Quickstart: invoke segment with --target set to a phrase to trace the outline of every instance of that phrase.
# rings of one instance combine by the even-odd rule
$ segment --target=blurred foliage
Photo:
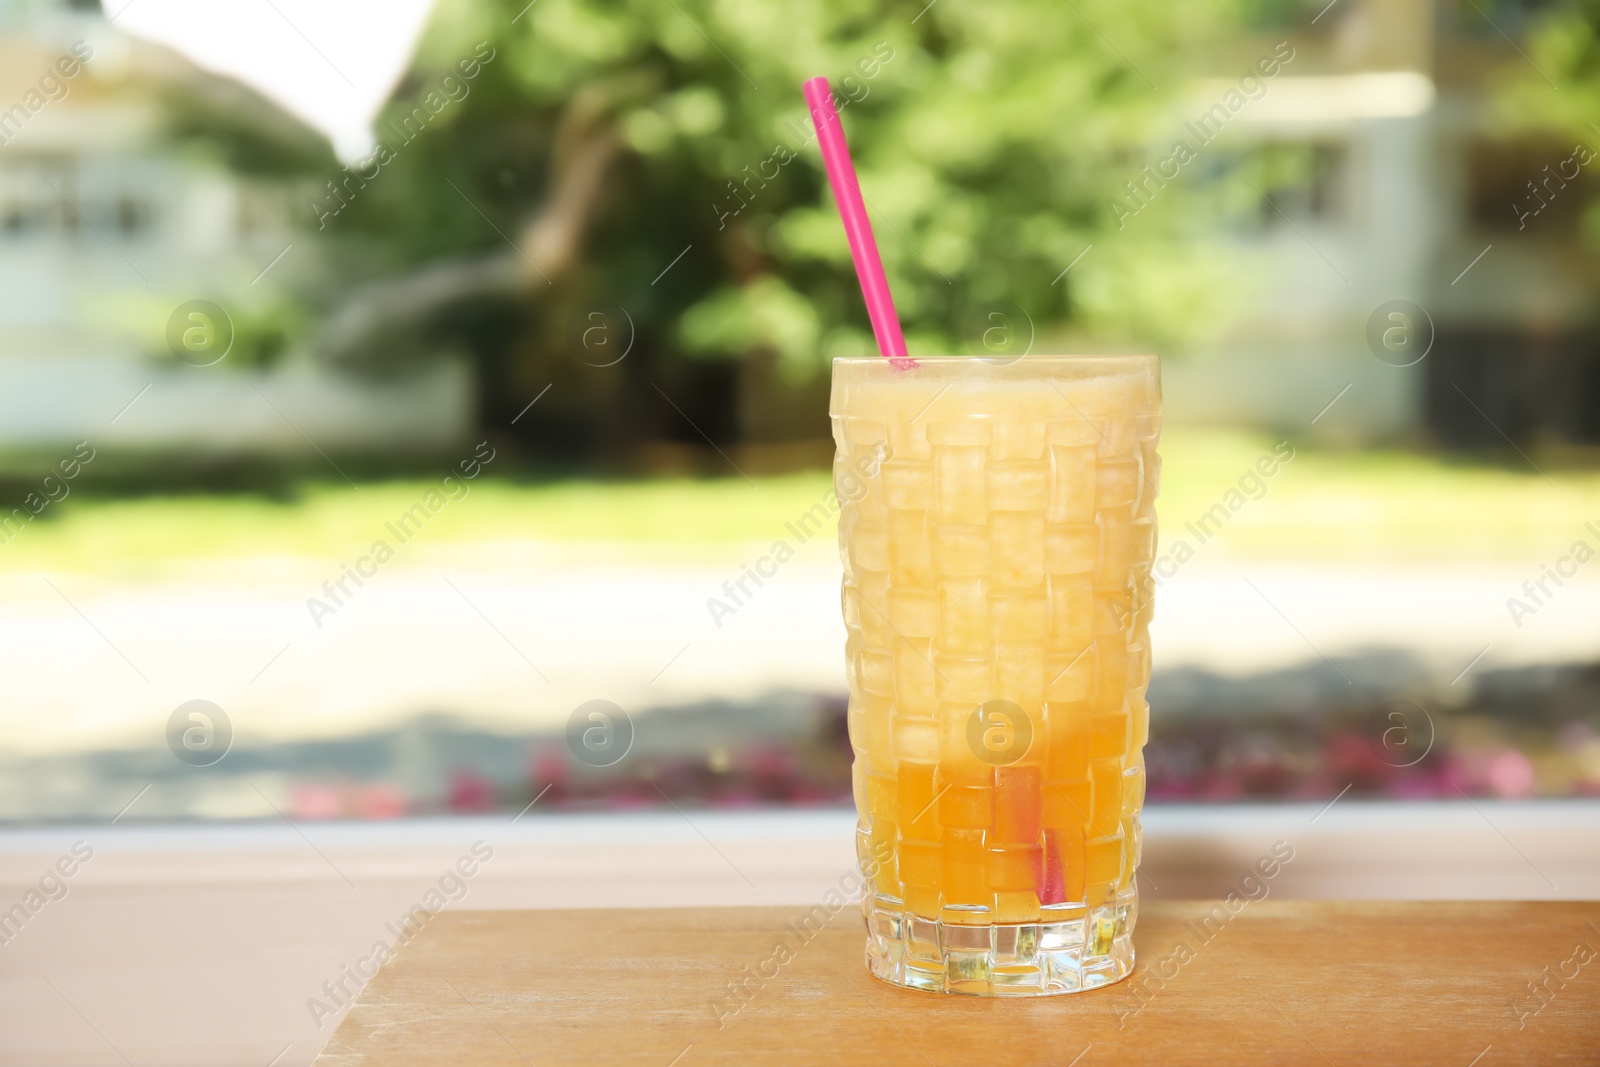
[[[1505,131],[1549,136],[1584,144],[1600,154],[1600,63],[1600,0],[1574,0],[1536,18],[1529,27],[1522,51],[1528,62],[1511,61],[1496,80],[1495,114]],[[1588,204],[1583,222],[1584,239],[1592,248],[1600,248],[1600,199]]]
[[[289,293],[264,287],[259,290],[246,287],[228,299],[227,315],[234,335],[226,357],[229,368],[270,366],[289,351],[297,339],[307,336],[312,327],[312,315],[304,301]],[[175,303],[171,293],[124,292],[94,297],[92,305],[97,322],[115,324],[125,335],[137,338],[143,348],[159,365],[176,364],[165,331]]]
[[[231,79],[203,75],[200,87],[186,81],[168,86],[161,99],[166,134],[184,143],[191,152],[201,154],[244,175],[268,177],[305,177],[337,168],[337,162],[327,140],[258,93]]]
[[[967,353],[981,304],[1002,299],[1023,308],[1039,332],[1035,350],[1093,343],[1176,343],[1205,328],[1228,297],[1227,270],[1172,238],[1184,225],[1181,188],[1162,192],[1160,208],[1119,231],[1108,202],[1166,140],[1175,104],[1210,41],[1225,39],[1265,8],[1235,0],[1183,0],[1158,7],[1109,1],[966,0],[807,0],[781,8],[722,0],[538,0],[461,0],[439,5],[413,69],[376,125],[391,152],[375,173],[368,163],[329,230],[353,238],[354,274],[373,276],[455,257],[504,255],[556,194],[564,169],[605,136],[621,143],[597,179],[598,205],[582,224],[575,264],[546,283],[536,280],[510,361],[536,365],[573,360],[571,324],[595,306],[626,308],[643,352],[694,361],[769,354],[789,383],[813,379],[832,357],[871,351],[872,336],[799,88],[808,76],[827,75],[846,104],[841,113],[912,352]],[[429,93],[441,94],[449,76],[466,85],[412,141],[396,132]],[[474,78],[459,76],[480,41],[495,51]],[[1066,277],[1061,271],[1091,244],[1092,253]]]

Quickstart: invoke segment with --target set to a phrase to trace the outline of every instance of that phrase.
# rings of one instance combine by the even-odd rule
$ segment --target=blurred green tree
[[[1521,59],[1510,61],[1496,80],[1496,115],[1505,129],[1521,134],[1542,135],[1583,144],[1595,155],[1600,155],[1600,31],[1600,0],[1576,0],[1556,7],[1535,19],[1527,32]],[[1586,205],[1581,227],[1586,245],[1600,250],[1600,198]]]
[[[602,390],[613,423],[592,432],[632,435],[653,382],[674,382],[712,437],[728,436],[714,377],[695,377],[695,368],[759,354],[783,383],[815,382],[831,357],[871,352],[873,341],[799,87],[811,75],[832,79],[912,354],[972,352],[985,329],[1036,333],[1035,350],[1086,338],[1158,342],[1182,337],[1204,319],[1223,280],[1167,241],[1180,213],[1119,223],[1109,204],[1158,147],[1150,142],[1210,42],[1238,32],[1240,0],[1180,0],[1157,7],[1110,0],[854,0],[807,0],[782,6],[718,0],[455,0],[440,4],[412,70],[377,123],[378,153],[332,174],[309,210],[318,226],[339,236],[349,278],[369,278],[323,330],[323,348],[346,361],[374,364],[445,345],[474,352],[487,373],[486,417],[510,417],[552,380],[569,396]],[[582,369],[605,363],[631,341],[630,358],[602,386]],[[1092,244],[1091,259],[1063,273]]]

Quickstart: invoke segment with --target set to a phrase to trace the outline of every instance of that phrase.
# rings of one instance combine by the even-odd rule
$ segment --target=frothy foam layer
[[[1160,413],[1159,383],[1153,358],[1026,359],[1010,365],[997,365],[978,360],[931,360],[903,372],[882,361],[839,361],[835,363],[830,408],[831,415],[895,423],[965,417],[1019,420],[1132,417]]]

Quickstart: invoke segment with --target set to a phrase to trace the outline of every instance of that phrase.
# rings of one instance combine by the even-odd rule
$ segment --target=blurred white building
[[[1572,154],[1572,143],[1516,136],[1495,124],[1495,81],[1540,73],[1515,45],[1541,4],[1516,0],[1455,4],[1424,0],[1337,0],[1309,28],[1294,22],[1236,47],[1230,58],[1241,72],[1283,39],[1296,51],[1263,96],[1241,109],[1213,148],[1258,183],[1258,207],[1235,233],[1238,248],[1271,269],[1255,277],[1248,312],[1222,342],[1165,367],[1167,408],[1173,419],[1247,424],[1348,441],[1409,440],[1502,447],[1504,439],[1600,442],[1600,359],[1592,297],[1600,270],[1581,240],[1578,221],[1592,194],[1582,179],[1535,219],[1518,219],[1531,183]],[[1378,308],[1395,299],[1417,304],[1412,349],[1375,356],[1367,327]],[[1200,113],[1233,82],[1231,78],[1199,88],[1188,113]]]
[[[273,359],[261,359],[287,290],[313,288],[325,270],[300,191],[285,181],[245,178],[172,134],[173,101],[224,106],[239,123],[313,142],[319,136],[238,83],[204,72],[174,52],[133,38],[106,21],[94,0],[0,0],[0,448],[45,451],[78,439],[141,450],[278,451],[433,448],[459,440],[470,428],[474,394],[467,368],[443,362],[379,381],[355,379],[319,363],[290,340]],[[235,348],[212,367],[174,357],[167,330],[176,309],[195,299],[222,306],[236,330]]]

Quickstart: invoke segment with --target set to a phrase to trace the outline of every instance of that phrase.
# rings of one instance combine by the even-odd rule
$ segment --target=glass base
[[[974,925],[924,919],[905,911],[900,901],[869,897],[862,902],[868,930],[866,962],[875,977],[899,986],[933,992],[985,996],[1043,996],[1075,993],[1115,983],[1131,974],[1135,958],[1132,935],[1137,915],[1137,891],[1131,886],[1107,904],[1044,909],[1039,923]]]

